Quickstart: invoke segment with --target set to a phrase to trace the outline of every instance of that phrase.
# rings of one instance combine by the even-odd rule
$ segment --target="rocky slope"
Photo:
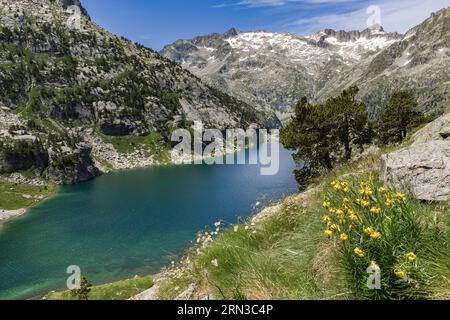
[[[256,125],[262,127],[280,125],[273,115],[260,113],[253,107],[205,84],[191,73],[149,49],[113,35],[94,24],[84,8],[80,8],[81,15],[77,17],[73,11],[65,10],[72,5],[80,5],[79,0],[0,0],[0,11],[0,174],[33,169],[35,173],[58,183],[73,183],[89,179],[99,174],[99,167],[121,168],[154,163],[154,151],[169,146],[169,135],[175,128],[189,128],[195,120],[202,120],[206,127],[221,129]],[[115,143],[120,145],[123,140],[130,150],[117,150]],[[132,162],[127,160],[126,152],[133,154]]]
[[[361,62],[335,79],[332,87],[323,90],[318,94],[319,99],[337,93],[343,88],[354,83],[358,84],[362,90],[360,95],[371,108],[372,114],[379,115],[381,107],[393,91],[400,89],[412,90],[419,100],[420,110],[434,116],[442,115],[450,104],[450,9],[449,7],[431,15],[429,19],[409,31],[397,42],[366,60]]]
[[[413,89],[417,94],[424,111],[437,114],[442,113],[449,96],[450,46],[448,42],[450,38],[450,9],[443,9],[405,35],[393,33],[385,33],[382,28],[368,29],[362,32],[354,31],[350,32],[329,30],[325,30],[306,37],[300,37],[289,33],[241,32],[232,29],[224,34],[214,34],[187,40],[180,40],[166,47],[161,51],[162,55],[180,64],[212,85],[226,90],[249,102],[253,102],[276,110],[281,117],[286,113],[290,113],[298,98],[305,95],[314,101],[323,100],[354,83],[358,84],[362,89],[360,96],[368,105],[373,117],[378,116],[381,106],[393,90],[403,88]]]
[[[412,138],[413,142],[411,146],[389,154],[384,155],[381,160],[381,180],[387,185],[405,189],[412,192],[417,199],[429,201],[450,201],[450,113],[447,113],[417,132]]]

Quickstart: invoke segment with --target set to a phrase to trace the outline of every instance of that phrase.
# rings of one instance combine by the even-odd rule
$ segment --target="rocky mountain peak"
[[[361,31],[349,31],[326,29],[304,37],[286,33],[277,33],[260,31],[246,32],[239,32],[234,28],[222,34],[213,34],[179,42],[165,47],[160,53],[170,59],[179,63],[213,86],[225,89],[230,93],[255,104],[268,106],[277,111],[280,117],[284,119],[284,113],[289,113],[299,98],[306,95],[310,100],[318,101],[337,94],[351,84],[358,84],[362,89],[360,95],[368,105],[372,116],[376,118],[378,110],[389,94],[385,91],[386,83],[393,83],[388,87],[398,89],[408,89],[413,85],[417,88],[435,87],[434,93],[420,93],[418,97],[423,106],[422,110],[439,113],[447,99],[445,94],[450,88],[445,79],[449,79],[448,71],[450,46],[450,7],[435,13],[428,19],[404,35],[394,32],[386,32],[383,27],[378,25]],[[430,71],[426,76],[423,67]],[[438,108],[432,102],[438,100]]]
[[[66,9],[72,6],[78,6],[81,10],[82,14],[86,17],[90,19],[89,15],[87,11],[83,6],[80,0],[56,0],[56,3],[63,7],[65,9]]]
[[[234,28],[232,28],[223,34],[224,39],[225,38],[228,38],[236,36],[239,34],[238,30],[233,27]]]

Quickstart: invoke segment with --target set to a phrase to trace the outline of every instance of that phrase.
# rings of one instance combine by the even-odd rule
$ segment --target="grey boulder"
[[[381,159],[381,181],[388,186],[410,191],[417,199],[429,201],[450,201],[450,141],[430,141],[426,143],[416,143],[409,147],[390,154],[383,155]]]

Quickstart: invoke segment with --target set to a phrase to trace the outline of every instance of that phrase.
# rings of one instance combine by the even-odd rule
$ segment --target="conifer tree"
[[[383,111],[379,124],[379,139],[382,144],[397,143],[402,141],[406,138],[407,134],[411,129],[424,121],[424,115],[421,113],[416,111],[418,103],[415,97],[411,92],[405,91],[396,91],[392,96],[386,105]]]
[[[351,87],[343,91],[341,95],[335,98],[332,98],[327,101],[327,108],[331,112],[334,124],[333,129],[333,134],[338,141],[342,144],[345,152],[344,156],[346,160],[350,160],[352,157],[352,145],[357,144],[361,146],[366,143],[370,143],[371,137],[368,130],[368,114],[366,106],[356,100],[356,96],[359,91],[358,86],[351,86]]]

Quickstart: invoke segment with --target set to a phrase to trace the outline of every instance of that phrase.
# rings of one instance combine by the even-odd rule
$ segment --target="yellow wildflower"
[[[373,190],[369,187],[365,187],[360,190],[360,194],[366,197],[369,197],[373,195]]]
[[[336,184],[334,187],[335,191],[340,191],[342,188],[343,187],[339,184]]]
[[[336,224],[332,224],[330,227],[330,230],[336,231],[337,229],[337,225]]]
[[[332,181],[331,184],[332,187],[336,186],[338,183],[337,181]]]
[[[366,257],[365,256],[365,254],[363,250],[359,248],[355,248],[354,250],[354,254],[359,257],[362,258]]]
[[[330,208],[327,210],[331,213],[336,213],[337,210],[334,208]]]
[[[380,232],[373,232],[370,236],[371,238],[377,240],[381,238],[382,236]]]
[[[331,230],[326,230],[324,233],[325,236],[329,238],[333,236],[333,231]]]
[[[392,199],[388,198],[387,198],[385,202],[385,205],[388,207],[392,207],[395,203]]]
[[[364,229],[364,233],[369,236],[373,233],[375,232],[373,228],[371,227],[366,228]]]
[[[407,258],[409,262],[413,262],[416,261],[417,257],[415,253],[411,252],[407,254],[406,257]]]
[[[342,184],[341,182],[342,191],[343,189],[344,193],[349,193],[350,191],[350,189],[348,183],[344,182]]]
[[[366,208],[367,207],[371,206],[370,205],[370,202],[366,200],[362,200],[364,201],[361,201],[361,206]]]
[[[338,209],[336,212],[336,214],[339,218],[340,217],[344,216],[345,213],[344,212],[342,209]]]
[[[395,195],[397,199],[403,202],[405,202],[407,199],[405,194],[402,193],[398,193]]]
[[[323,222],[327,224],[331,222],[331,218],[329,216],[325,215],[324,217],[323,215]]]
[[[370,211],[371,213],[375,215],[379,215],[381,213],[381,209],[376,207],[373,207]]]
[[[351,200],[349,198],[345,197],[343,200],[343,204],[346,205],[350,204]]]
[[[329,209],[331,207],[331,203],[329,201],[325,201],[323,204],[323,206],[325,209]]]
[[[380,187],[379,190],[380,193],[385,193],[387,191],[384,187]]]
[[[347,234],[344,233],[340,235],[340,240],[344,242],[347,241],[348,241],[349,237]]]
[[[403,271],[398,269],[394,271],[395,275],[399,278],[404,279],[406,275],[407,274]]]
[[[353,222],[359,221],[357,220],[359,219],[357,215],[352,213],[352,214],[349,215],[349,219]]]

